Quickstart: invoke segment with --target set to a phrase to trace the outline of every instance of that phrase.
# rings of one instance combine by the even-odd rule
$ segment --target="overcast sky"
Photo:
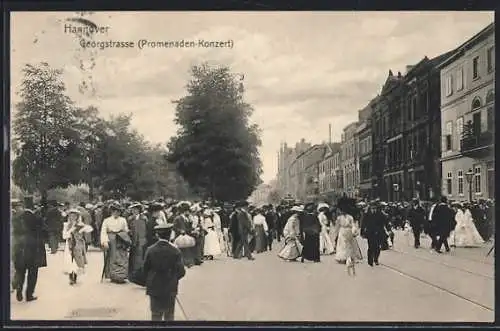
[[[122,112],[133,112],[133,126],[152,142],[166,142],[176,130],[174,123],[174,106],[171,101],[184,95],[190,66],[204,61],[229,65],[234,71],[245,74],[246,100],[254,106],[255,110],[252,120],[260,125],[263,132],[261,154],[264,166],[263,180],[267,182],[276,176],[277,152],[282,141],[293,144],[303,137],[315,144],[328,139],[328,122],[333,124],[333,141],[339,140],[343,126],[357,119],[357,111],[365,106],[380,90],[390,69],[404,73],[406,65],[417,63],[425,56],[433,57],[452,49],[465,41],[494,20],[493,12],[265,12],[122,12],[101,12],[85,17],[100,26],[109,27],[108,33],[93,38],[97,40],[136,41],[140,39],[157,40],[234,40],[234,47],[223,49],[108,49],[96,52],[96,65],[91,71],[92,80],[97,92],[81,94],[78,90],[79,83],[90,75],[79,69],[79,59],[89,60],[92,55],[90,51],[82,51],[75,36],[64,33],[65,18],[77,17],[75,13],[19,12],[11,15],[11,70],[13,102],[17,101],[22,68],[25,64],[43,61],[65,70],[65,81],[69,96],[81,105],[95,104],[105,117]]]

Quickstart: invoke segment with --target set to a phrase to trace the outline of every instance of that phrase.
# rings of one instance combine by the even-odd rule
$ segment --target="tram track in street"
[[[473,275],[481,277],[492,280],[496,279],[492,276],[487,275],[480,273],[479,273],[463,268],[439,261],[430,258],[426,258],[418,255],[403,251],[392,248],[390,251],[391,251],[404,255],[412,256],[413,257],[421,260],[430,262],[432,263],[441,265],[446,267],[464,272]],[[475,261],[475,262],[480,263],[482,262]]]
[[[455,297],[474,305],[481,308],[489,311],[494,312],[493,308],[481,303],[474,300],[468,298],[454,291],[447,289],[443,287],[421,278],[410,274],[396,267],[382,263],[379,264],[386,269],[396,273],[402,276],[413,280],[431,287]]]

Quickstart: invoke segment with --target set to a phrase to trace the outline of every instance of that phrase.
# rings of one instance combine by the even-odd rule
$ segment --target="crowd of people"
[[[479,201],[475,203],[448,202],[446,197],[428,204],[415,199],[408,203],[387,203],[377,199],[369,202],[344,197],[333,203],[317,202],[303,203],[287,200],[278,205],[252,206],[245,200],[230,204],[207,201],[178,201],[166,200],[146,201],[112,200],[91,204],[82,203],[76,206],[51,200],[36,207],[32,198],[12,201],[12,248],[13,270],[12,285],[18,301],[22,301],[25,279],[27,274],[25,301],[33,301],[39,268],[47,266],[46,243],[51,254],[57,254],[59,247],[63,243],[64,272],[68,275],[70,285],[77,284],[78,276],[84,273],[89,247],[94,246],[104,252],[103,278],[119,284],[129,281],[146,287],[151,299],[152,319],[172,319],[178,280],[184,276],[185,268],[200,266],[206,261],[216,260],[222,255],[238,259],[254,260],[256,255],[273,249],[273,244],[279,245],[277,256],[285,261],[320,262],[322,255],[333,255],[336,261],[347,265],[348,269],[363,260],[363,254],[358,244],[358,236],[368,240],[367,261],[370,266],[379,265],[380,251],[390,249],[394,240],[394,230],[398,229],[414,235],[413,247],[419,248],[422,231],[431,237],[431,250],[440,253],[453,247],[472,247],[480,245],[494,235],[493,201]],[[153,274],[164,273],[173,279],[168,285],[170,296],[165,297],[165,286],[159,285],[163,280],[148,276],[156,268]],[[154,294],[162,292],[161,300]]]

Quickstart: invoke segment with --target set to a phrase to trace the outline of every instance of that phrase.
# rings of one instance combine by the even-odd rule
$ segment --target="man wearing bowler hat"
[[[169,242],[173,225],[168,223],[162,223],[155,226],[154,230],[157,237],[158,241],[147,249],[144,262],[143,269],[146,280],[146,293],[150,298],[150,305],[152,320],[157,322],[162,320],[169,321],[174,320],[174,312],[179,280],[184,277],[186,273],[180,250]]]
[[[33,301],[37,299],[34,295],[38,277],[38,269],[47,266],[45,243],[47,236],[47,230],[42,218],[35,214],[34,209],[33,197],[26,197],[24,200],[24,210],[16,212],[16,220],[13,220],[15,236],[14,249],[13,256],[15,272],[14,280],[13,284],[16,290],[16,297],[18,301],[23,301],[23,290],[26,277],[26,301]]]

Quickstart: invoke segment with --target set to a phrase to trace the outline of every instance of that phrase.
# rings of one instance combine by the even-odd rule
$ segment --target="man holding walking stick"
[[[180,250],[169,241],[173,225],[168,223],[162,223],[154,227],[158,241],[147,249],[143,267],[143,271],[146,278],[146,293],[150,298],[150,308],[153,321],[170,321],[174,320],[174,311],[176,300],[182,311],[182,307],[177,298],[178,284],[180,279],[184,277],[186,273]]]

